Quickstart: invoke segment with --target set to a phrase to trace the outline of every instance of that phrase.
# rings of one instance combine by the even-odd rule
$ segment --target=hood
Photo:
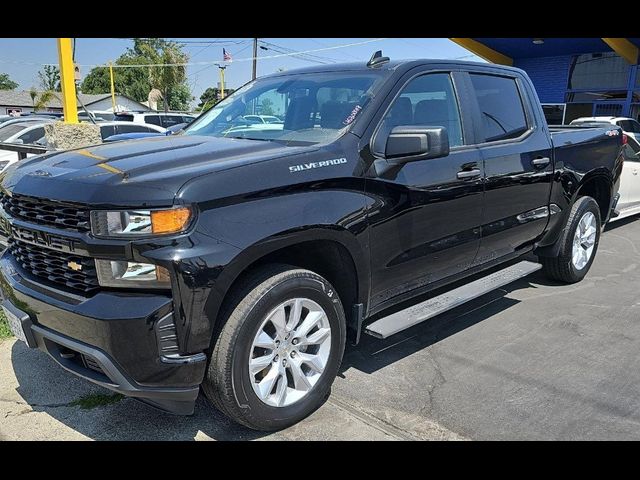
[[[171,204],[177,192],[184,183],[193,178],[227,169],[313,150],[317,147],[288,147],[276,142],[197,136],[180,135],[147,138],[48,154],[28,159],[9,169],[2,180],[2,188],[18,194],[34,196],[45,196],[50,199],[110,206],[128,205],[157,206]]]

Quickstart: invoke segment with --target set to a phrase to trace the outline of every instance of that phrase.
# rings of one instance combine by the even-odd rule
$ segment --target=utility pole
[[[257,75],[257,62],[258,44],[258,40],[257,38],[253,38],[253,61],[252,76],[252,80],[255,80]]]
[[[226,66],[218,65],[220,73],[220,98],[221,100],[225,98],[225,94],[224,91],[225,87],[225,83],[224,72],[226,68]]]

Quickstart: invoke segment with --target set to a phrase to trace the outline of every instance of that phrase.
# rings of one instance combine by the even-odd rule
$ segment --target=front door
[[[456,85],[450,73],[424,73],[410,78],[398,92],[373,136],[372,151],[379,157],[391,127],[402,125],[440,126],[446,128],[451,149],[449,156],[407,163],[386,173],[367,180],[367,194],[372,197],[373,203],[369,213],[372,274],[371,307],[386,303],[393,303],[402,294],[415,291],[446,277],[468,269],[473,262],[479,246],[483,191],[482,164],[477,148],[465,145],[470,141],[465,141],[466,122],[461,119]]]
[[[536,239],[544,232],[550,212],[548,208],[554,168],[552,148],[548,133],[544,129],[544,118],[537,118],[533,110],[526,107],[538,99],[525,89],[525,83],[514,77],[472,72],[469,76],[476,101],[477,108],[476,119],[482,130],[479,146],[485,169],[485,189],[481,244],[475,263],[481,264],[519,253],[531,247]]]

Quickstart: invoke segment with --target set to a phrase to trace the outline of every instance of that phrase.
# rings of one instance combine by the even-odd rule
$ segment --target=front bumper
[[[61,366],[72,373],[117,392],[134,397],[161,409],[178,414],[191,414],[204,376],[206,356],[201,352],[190,355],[177,355],[167,348],[167,331],[171,337],[173,306],[171,298],[161,294],[101,292],[89,298],[70,296],[42,286],[21,275],[11,256],[5,252],[0,259],[0,287],[5,304],[25,313],[21,320],[29,345],[46,352]]]

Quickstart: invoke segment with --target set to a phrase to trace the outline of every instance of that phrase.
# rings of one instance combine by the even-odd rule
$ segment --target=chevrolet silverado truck
[[[90,381],[172,413],[192,415],[200,388],[213,405],[236,421],[254,429],[277,430],[296,423],[322,405],[339,370],[347,340],[356,345],[362,332],[382,339],[540,268],[556,281],[580,282],[594,261],[601,230],[615,209],[622,164],[622,135],[619,128],[548,127],[531,81],[522,70],[497,65],[438,60],[392,61],[378,53],[368,62],[330,65],[274,74],[251,82],[203,114],[179,135],[120,142],[42,155],[16,163],[0,177],[0,228],[6,247],[0,260],[1,305],[16,337],[48,354],[63,368]],[[279,124],[256,124],[243,118],[249,115],[275,115],[285,120]],[[397,311],[413,298],[412,306]]]

